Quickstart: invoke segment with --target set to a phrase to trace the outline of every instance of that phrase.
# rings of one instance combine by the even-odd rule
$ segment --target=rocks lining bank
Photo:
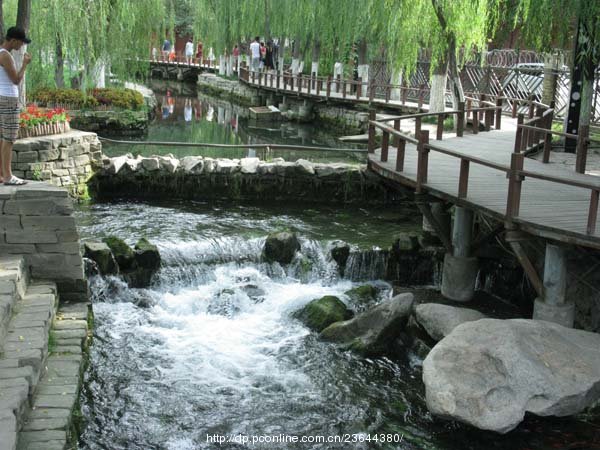
[[[371,172],[363,165],[341,164],[319,164],[300,159],[294,162],[287,162],[280,158],[265,163],[257,158],[229,159],[218,159],[189,156],[179,159],[170,156],[136,157],[127,155],[113,158],[105,158],[89,183],[91,194],[98,199],[123,197],[149,199],[173,198],[203,200],[228,199],[258,201],[288,201],[329,204],[368,202],[372,204],[381,204],[404,198],[404,194],[393,190],[384,185],[379,177]]]

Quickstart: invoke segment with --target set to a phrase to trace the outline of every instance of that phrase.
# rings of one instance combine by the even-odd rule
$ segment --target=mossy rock
[[[336,322],[347,320],[353,317],[353,314],[340,299],[334,296],[326,296],[312,301],[303,308],[295,312],[292,316],[303,322],[306,326],[312,330],[319,332]]]
[[[263,251],[264,258],[269,262],[277,262],[281,264],[289,264],[294,258],[296,251],[300,250],[300,243],[295,233],[285,232],[281,232],[279,233],[272,233],[267,237]]]
[[[135,254],[132,248],[128,245],[121,239],[115,236],[110,236],[104,239],[104,241],[108,246],[112,252],[116,260],[120,270],[125,271],[133,269],[136,267],[136,263]]]
[[[352,301],[358,304],[365,304],[370,302],[376,299],[377,295],[377,290],[374,286],[366,284],[354,288],[343,293],[348,296]]]
[[[119,269],[110,247],[106,243],[100,242],[86,242],[84,245],[84,256],[92,260],[96,263],[99,272],[103,275],[118,274]]]
[[[157,246],[151,243],[145,238],[141,238],[135,245],[135,257],[137,262],[140,267],[151,270],[156,270],[160,267],[161,259]]]

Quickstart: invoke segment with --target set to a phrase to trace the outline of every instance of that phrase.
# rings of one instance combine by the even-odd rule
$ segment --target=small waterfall
[[[383,279],[386,274],[389,256],[389,251],[380,249],[356,251],[351,252],[347,260],[344,272],[344,277],[352,281],[361,281]]]

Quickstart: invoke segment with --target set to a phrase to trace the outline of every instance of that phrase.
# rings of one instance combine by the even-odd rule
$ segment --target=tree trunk
[[[18,0],[17,22],[17,26],[21,27],[27,34],[29,30],[31,7],[31,0]],[[26,104],[26,75],[24,75],[19,87],[19,105],[22,109]],[[24,44],[18,52],[14,52],[15,66],[19,71],[23,63],[23,57],[27,50],[27,45]]]
[[[367,42],[364,38],[359,41],[358,52],[358,59],[357,74],[360,79],[361,77],[362,92],[364,96],[368,95],[369,77],[369,70],[368,51]]]
[[[55,81],[56,87],[60,88],[64,88],[65,84],[64,83],[64,57],[62,43],[61,39],[60,34],[56,34],[56,54],[55,77]]]
[[[450,34],[448,38],[448,74],[450,85],[453,105],[453,109],[457,110],[459,102],[464,102],[465,99],[464,92],[460,78],[458,64],[456,56],[456,41],[454,35]]]
[[[319,40],[315,40],[313,46],[312,54],[311,69],[311,73],[314,77],[318,77],[319,69],[319,62],[320,58],[321,44]]]
[[[433,71],[431,78],[431,84],[429,108],[429,112],[443,112],[445,109],[445,98],[446,84],[448,72],[448,58],[441,58]]]
[[[300,44],[300,39],[296,38],[293,43],[292,57],[292,61],[291,70],[293,75],[297,75],[299,71],[300,65],[300,51],[301,53]]]
[[[270,0],[264,0],[265,24],[265,42],[269,40],[270,38],[270,18],[269,14],[270,8]]]

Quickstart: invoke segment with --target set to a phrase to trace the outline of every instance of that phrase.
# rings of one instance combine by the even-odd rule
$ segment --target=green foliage
[[[29,99],[43,105],[52,104],[62,104],[85,108],[85,107],[92,108],[99,105],[108,105],[123,109],[138,110],[144,105],[144,100],[142,94],[137,91],[131,89],[115,88],[97,88],[88,91],[86,96],[82,91],[71,89],[62,89],[44,87],[36,90],[29,94]]]

